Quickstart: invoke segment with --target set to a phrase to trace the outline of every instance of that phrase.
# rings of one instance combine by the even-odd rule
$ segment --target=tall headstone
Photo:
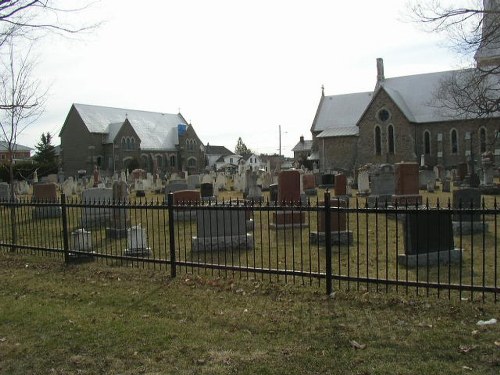
[[[347,194],[347,176],[344,174],[337,174],[334,179],[335,183],[335,187],[334,188],[336,197],[337,196],[346,196]]]
[[[10,201],[11,197],[10,196],[10,186],[8,183],[4,182],[0,182],[0,202],[5,202]]]
[[[214,191],[214,187],[213,183],[202,183],[200,186],[200,192],[202,200],[214,200],[215,198]]]
[[[348,206],[348,202],[347,198],[334,198],[330,200],[330,225],[331,241],[332,245],[337,244],[350,244],[353,240],[353,232],[347,230],[347,213],[342,210]],[[310,234],[310,239],[311,243],[318,243],[323,244],[325,240],[325,235],[328,230],[325,223],[325,201],[318,202],[317,221],[317,232],[311,231]]]
[[[113,201],[113,190],[106,188],[92,188],[82,191],[82,202],[84,205],[82,212],[81,223],[81,227],[87,229],[106,226],[110,223],[112,213],[112,209],[108,207]]]
[[[303,182],[303,189],[305,194],[309,196],[315,196],[317,195],[316,182],[315,176],[312,174],[305,174],[302,176]]]
[[[370,194],[368,198],[368,203],[370,207],[376,206],[382,207],[392,204],[392,197],[395,192],[394,171],[394,167],[389,164],[383,164],[378,167],[373,167],[370,176]]]
[[[106,236],[110,238],[125,238],[127,235],[127,229],[130,224],[129,210],[127,206],[129,202],[129,192],[127,183],[123,180],[118,180],[113,183],[112,192],[112,199],[113,207],[111,210],[111,216],[109,225],[106,229]]]
[[[417,163],[405,162],[395,163],[395,193],[393,196],[393,202],[399,206],[410,205],[420,205],[422,202],[422,197],[419,193],[419,167]]]
[[[57,185],[53,183],[39,183],[34,185],[33,186],[33,191],[32,202],[37,204],[34,209],[33,214],[34,219],[42,218],[47,218],[60,217],[62,212],[61,206],[57,205]]]
[[[302,205],[301,184],[301,176],[299,171],[295,170],[286,170],[280,172],[278,176],[278,205],[292,208],[273,212],[271,225],[275,227],[286,227],[305,226],[305,212],[295,207]]]
[[[367,196],[370,192],[370,177],[369,170],[370,170],[368,166],[365,166],[360,168],[359,167],[357,181],[358,191],[358,195],[363,196]]]
[[[202,201],[200,191],[196,190],[181,190],[173,193],[173,205],[178,206],[174,211],[174,220],[179,221],[188,221],[196,219],[196,208],[200,203]]]
[[[260,187],[257,183],[258,177],[256,172],[250,171],[246,171],[247,189],[245,196],[246,199],[261,202],[263,198],[261,186]]]

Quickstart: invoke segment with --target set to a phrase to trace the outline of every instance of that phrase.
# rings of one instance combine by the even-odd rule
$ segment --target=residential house
[[[31,155],[32,148],[18,144],[13,144],[12,150],[13,152],[12,158],[14,163],[24,160],[30,159]],[[0,141],[0,164],[7,164],[9,160],[9,150],[8,143],[4,141]]]
[[[233,153],[224,146],[216,146],[208,144],[205,147],[205,153],[207,161],[207,170],[215,170],[217,161],[222,157],[233,154]]]

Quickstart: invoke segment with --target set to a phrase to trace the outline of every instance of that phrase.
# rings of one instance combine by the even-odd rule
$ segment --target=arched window
[[[481,154],[485,152],[486,152],[486,129],[483,127],[482,126],[479,130],[479,140],[480,152]]]
[[[196,167],[196,158],[189,158],[188,161],[188,167]]]
[[[394,132],[394,128],[392,124],[388,126],[388,153],[390,154],[394,154],[395,152],[395,147]]]
[[[131,142],[130,138],[127,138],[126,141],[126,149],[129,150],[131,149]]]
[[[124,149],[126,148],[126,141],[124,137],[122,137],[121,144],[121,148]]]
[[[453,154],[457,154],[458,152],[458,135],[456,130],[454,129],[452,129],[450,135],[450,139],[451,153]]]
[[[175,155],[171,155],[170,158],[170,166],[172,167],[176,167],[176,157]]]
[[[135,138],[131,137],[130,144],[131,149],[135,149]]]
[[[162,168],[163,166],[163,157],[161,155],[157,155],[156,158],[156,163],[158,168]]]
[[[430,137],[431,139],[429,130],[425,130],[424,133],[424,148],[424,154],[426,155],[430,155],[431,152]]]
[[[381,130],[379,126],[376,126],[374,130],[375,130],[375,140],[374,138],[375,144],[375,154],[377,155],[381,155]]]

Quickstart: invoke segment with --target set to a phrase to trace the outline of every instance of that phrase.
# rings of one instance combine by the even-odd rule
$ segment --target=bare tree
[[[31,59],[29,50],[23,54],[17,52],[13,43],[12,38],[9,38],[7,44],[9,49],[8,54],[4,55],[1,61],[2,72],[0,76],[0,139],[6,143],[8,152],[7,163],[11,184],[14,179],[13,170],[14,158],[17,145],[17,138],[26,128],[32,124],[42,115],[47,92],[47,90],[42,88],[39,80],[34,77],[35,62]],[[13,189],[11,189],[11,198],[13,198]]]
[[[4,44],[9,38],[22,36],[29,38],[35,38],[41,32],[54,32],[62,34],[73,34],[94,29],[99,24],[75,25],[66,20],[71,15],[77,15],[90,7],[94,3],[86,2],[80,7],[68,7],[68,1],[63,2],[55,0],[8,0],[6,1],[0,1],[0,46]]]
[[[489,0],[468,2],[471,6],[464,7],[456,6],[456,3],[431,0],[424,3],[414,1],[408,3],[412,19],[420,23],[431,32],[445,33],[453,48],[457,53],[471,62],[474,55],[474,67],[457,71],[449,75],[441,84],[435,95],[434,105],[449,111],[457,116],[469,118],[487,117],[491,114],[500,111],[500,5],[498,0]]]

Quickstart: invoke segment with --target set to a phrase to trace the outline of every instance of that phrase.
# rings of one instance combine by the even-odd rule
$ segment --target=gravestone
[[[10,196],[10,186],[8,183],[4,182],[0,182],[0,202],[6,202],[10,201],[11,197]]]
[[[253,237],[250,233],[247,233],[248,223],[248,216],[246,210],[232,208],[224,209],[225,206],[219,205],[214,205],[196,211],[197,231],[197,236],[192,238],[192,251],[222,251],[230,249],[242,250],[253,249],[254,244]]]
[[[335,190],[335,196],[346,196],[347,194],[347,176],[343,174],[337,174],[334,179],[335,183],[334,192]]]
[[[173,213],[174,220],[179,221],[188,221],[196,219],[196,207],[200,205],[201,199],[202,201],[200,191],[196,190],[181,190],[173,193],[173,204],[177,206],[182,206],[175,209]]]
[[[196,174],[197,175],[189,175],[187,179],[188,190],[192,190],[200,188],[201,180],[201,176]]]
[[[358,190],[358,195],[363,196],[367,196],[370,192],[370,177],[369,168],[368,166],[364,166],[358,170],[357,184]]]
[[[167,199],[169,193],[178,191],[183,190],[188,190],[188,185],[182,180],[171,180],[171,182],[166,185],[165,188],[165,199]]]
[[[127,256],[138,256],[147,257],[151,255],[151,250],[148,246],[147,241],[147,235],[145,229],[138,225],[132,227],[127,230],[127,249],[124,250],[124,254]]]
[[[200,185],[200,189],[201,199],[204,200],[213,200],[215,199],[214,192],[214,187],[212,183],[203,183]]]
[[[82,213],[81,222],[80,226],[86,229],[102,227],[107,225],[111,222],[112,209],[109,207],[102,207],[113,203],[113,189],[103,188],[91,188],[83,191],[82,194],[82,202],[84,206]]]
[[[348,200],[344,198],[335,198],[330,200],[330,219],[331,217],[330,225],[331,241],[332,245],[339,244],[352,244],[353,240],[353,232],[347,230],[347,215],[345,211],[342,211],[342,208],[348,207]],[[317,221],[317,232],[310,232],[310,242],[314,244],[321,243],[319,244],[324,244],[325,240],[326,227],[325,222],[325,201],[318,202]]]
[[[370,176],[370,194],[367,200],[368,206],[373,207],[377,206],[382,207],[392,204],[392,197],[395,192],[394,171],[394,167],[389,164],[383,164],[378,167],[373,167]]]
[[[434,171],[430,169],[420,169],[419,174],[419,184],[420,184],[419,188],[422,190],[426,190],[431,183],[434,188],[435,184],[436,178]]]
[[[459,163],[457,167],[457,171],[456,178],[461,184],[464,181],[468,173],[468,168],[467,163]]]
[[[75,185],[74,181],[72,177],[70,177],[65,181],[64,181],[61,187],[62,187],[62,191],[65,195],[68,198],[72,197],[73,194],[75,194]]]
[[[482,169],[483,173],[482,174],[481,185],[484,186],[493,186],[494,184],[494,156],[492,152],[486,152],[482,154],[481,162],[482,160]]]
[[[305,174],[302,176],[303,182],[303,189],[305,194],[309,196],[315,196],[317,195],[316,182],[315,176],[312,174]]]
[[[481,192],[479,189],[471,188],[461,188],[453,191],[452,202],[452,206],[454,210],[460,210],[453,214],[453,229],[456,234],[462,233],[460,234],[480,233],[488,230],[488,223],[483,222],[479,212],[467,212],[467,210],[477,210],[481,208]]]
[[[460,262],[462,250],[455,248],[454,243],[451,212],[448,210],[417,210],[406,213],[404,221],[404,245],[405,253],[398,255],[398,263],[407,267],[432,266]]]
[[[405,162],[395,164],[394,174],[395,178],[395,193],[392,198],[395,205],[402,206],[408,205],[414,206],[422,204],[422,197],[419,193],[419,167],[417,163]]]
[[[299,171],[295,170],[287,170],[285,171],[281,171],[278,176],[278,205],[285,207],[302,206],[301,185],[301,176]],[[299,210],[296,207],[295,209],[285,210],[281,210],[273,213],[271,226],[276,227],[286,227],[305,226],[305,212]]]
[[[325,188],[333,188],[335,185],[335,175],[333,174],[324,174],[323,173],[320,187]]]
[[[451,190],[451,183],[450,179],[446,178],[442,181],[442,192],[448,192],[448,194]]]
[[[95,252],[92,251],[92,241],[91,232],[84,229],[79,229],[71,233],[69,240],[69,253],[70,261],[80,261],[85,260],[92,257]],[[76,253],[75,251],[82,252],[86,253]]]
[[[48,184],[39,183],[37,184],[33,185],[33,191],[32,202],[37,204],[34,209],[33,214],[33,219],[44,218],[52,218],[61,216],[62,210],[60,205],[52,205],[57,203],[57,185],[53,183],[46,183]]]
[[[270,184],[269,189],[269,199],[271,203],[277,203],[278,199],[278,184]]]
[[[247,182],[246,187],[247,187],[246,194],[244,194],[244,198],[250,200],[258,202],[261,202],[263,199],[262,191],[261,187],[257,184],[257,181],[258,177],[256,173],[251,171],[247,171],[246,174],[246,178]]]
[[[106,236],[109,238],[125,238],[127,235],[127,227],[130,225],[129,210],[127,206],[129,202],[129,192],[127,183],[123,180],[113,182],[112,193],[112,202],[114,207],[111,210],[111,216],[109,225],[106,229]]]

